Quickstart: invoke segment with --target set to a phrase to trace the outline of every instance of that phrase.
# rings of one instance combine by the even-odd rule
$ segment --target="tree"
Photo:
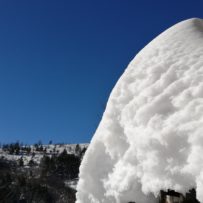
[[[34,160],[32,159],[31,159],[28,164],[30,167],[34,166],[35,164]]]
[[[82,159],[87,149],[85,146],[81,151],[80,156],[81,160]]]
[[[38,143],[35,143],[34,146],[36,151],[38,151],[39,146]]]
[[[27,152],[27,154],[30,154],[31,150],[31,147],[30,146],[26,148]]]
[[[77,144],[75,148],[75,152],[78,157],[81,153],[81,148],[79,144]]]
[[[40,146],[42,145],[42,141],[40,139],[38,142],[39,147]]]
[[[18,141],[14,144],[14,146],[15,154],[18,155],[19,155],[20,151],[20,145]]]
[[[19,166],[22,167],[24,166],[24,162],[22,156],[19,160]]]
[[[43,151],[43,147],[44,146],[40,145],[39,150],[41,153]]]

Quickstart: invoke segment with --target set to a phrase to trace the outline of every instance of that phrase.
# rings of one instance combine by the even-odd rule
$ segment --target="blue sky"
[[[59,142],[74,143],[89,142],[93,135],[99,123],[109,95],[114,85],[136,53],[156,36],[167,28],[182,20],[193,17],[203,18],[203,2],[199,0],[178,1],[174,0],[167,1],[131,0],[105,0],[101,1],[67,0],[54,1],[50,0],[20,1],[0,1],[0,102],[0,142],[4,143],[19,140],[25,143],[33,143],[41,140],[45,143],[52,139],[55,143]]]

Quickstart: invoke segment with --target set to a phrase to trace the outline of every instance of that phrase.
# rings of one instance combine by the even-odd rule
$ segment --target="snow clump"
[[[157,196],[161,190],[172,189],[183,194],[191,188],[196,188],[198,200],[203,203],[203,84],[203,20],[199,19],[190,19],[179,23],[170,28],[157,37],[142,50],[141,50],[131,62],[119,80],[112,92],[108,101],[107,106],[102,119],[87,151],[81,165],[77,196],[77,203],[126,203],[132,201],[139,203],[153,203],[157,202]]]

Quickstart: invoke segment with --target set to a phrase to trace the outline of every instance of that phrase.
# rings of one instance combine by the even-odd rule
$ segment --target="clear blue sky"
[[[170,26],[182,20],[193,17],[203,18],[203,0],[190,0],[186,1],[180,0],[153,1],[147,0],[104,0],[100,1],[80,0],[62,0],[58,1],[46,0],[37,0],[33,1],[21,0],[10,1],[2,0],[0,4],[0,142],[4,143],[19,140],[25,143],[32,143],[41,140],[45,143],[49,141],[71,143],[89,142],[93,135],[98,125],[105,107],[106,102],[113,87],[127,65],[137,52],[156,36]]]

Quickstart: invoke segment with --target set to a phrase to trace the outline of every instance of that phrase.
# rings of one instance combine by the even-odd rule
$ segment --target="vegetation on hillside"
[[[64,151],[60,153],[51,155],[45,153],[42,145],[37,147],[44,153],[39,165],[35,163],[31,159],[28,166],[24,167],[23,159],[21,158],[17,161],[10,161],[3,157],[0,158],[0,202],[3,203],[67,203],[71,203],[75,202],[75,195],[76,191],[72,188],[67,185],[66,182],[78,178],[79,168],[82,158],[85,152],[86,148],[81,149],[79,145],[75,148],[75,154],[69,154],[64,148]],[[16,143],[3,146],[3,150],[7,151],[10,154],[19,154],[26,151],[27,153],[31,153],[30,152],[29,146],[25,148]]]

